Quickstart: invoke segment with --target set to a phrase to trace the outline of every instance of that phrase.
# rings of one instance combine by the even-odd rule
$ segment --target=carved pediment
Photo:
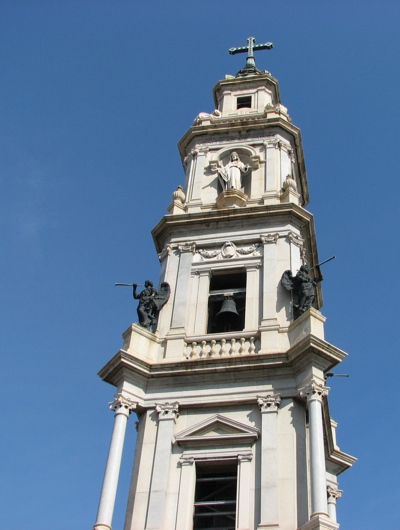
[[[241,445],[251,445],[258,439],[259,433],[258,429],[241,423],[226,417],[217,414],[175,435],[175,439],[179,445],[183,446],[224,445],[228,444]]]

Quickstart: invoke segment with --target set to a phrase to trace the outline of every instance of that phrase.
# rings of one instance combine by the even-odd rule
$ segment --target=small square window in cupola
[[[251,108],[252,104],[252,97],[250,96],[239,96],[241,97],[237,97],[237,110],[244,108]]]

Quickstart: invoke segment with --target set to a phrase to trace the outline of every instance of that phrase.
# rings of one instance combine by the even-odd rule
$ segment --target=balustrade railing
[[[253,336],[249,337],[241,336],[240,335],[236,337],[206,340],[195,340],[184,342],[184,350],[183,354],[185,358],[190,360],[195,359],[199,359],[251,355],[256,354],[259,350],[259,339]]]

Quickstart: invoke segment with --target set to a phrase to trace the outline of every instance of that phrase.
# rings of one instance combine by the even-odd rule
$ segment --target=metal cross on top
[[[273,49],[273,43],[270,42],[262,44],[255,44],[255,38],[250,36],[247,40],[248,44],[247,46],[239,47],[234,47],[229,49],[229,53],[232,55],[239,53],[247,52],[246,66],[244,70],[243,70],[238,74],[245,74],[245,72],[256,71],[255,61],[254,56],[254,51],[269,49]]]

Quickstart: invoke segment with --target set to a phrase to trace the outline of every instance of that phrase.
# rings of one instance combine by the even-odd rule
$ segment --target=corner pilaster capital
[[[336,500],[342,496],[343,490],[340,490],[329,485],[328,484],[327,489],[328,502],[337,504],[336,503]]]
[[[265,397],[258,396],[257,398],[257,402],[259,406],[261,413],[266,413],[270,412],[270,413],[274,412],[277,413],[278,411],[279,406],[281,402],[281,399],[279,395],[268,395]]]
[[[261,233],[260,238],[263,244],[276,244],[279,238],[279,233],[275,233],[275,234],[262,234]]]
[[[196,243],[194,242],[188,242],[178,245],[178,248],[181,253],[189,253],[189,252],[193,254],[196,252]]]
[[[300,389],[300,396],[307,399],[307,402],[316,401],[322,402],[322,398],[327,396],[330,388],[325,386],[321,383],[319,383],[314,380],[312,380],[309,384]]]
[[[176,420],[179,416],[179,404],[180,403],[176,402],[171,403],[167,402],[163,404],[156,403],[155,409],[158,414],[159,421],[164,420]]]
[[[137,402],[136,402],[125,396],[121,393],[117,393],[114,397],[114,400],[111,402],[109,402],[109,408],[116,413],[125,413],[128,417],[137,407]]]

